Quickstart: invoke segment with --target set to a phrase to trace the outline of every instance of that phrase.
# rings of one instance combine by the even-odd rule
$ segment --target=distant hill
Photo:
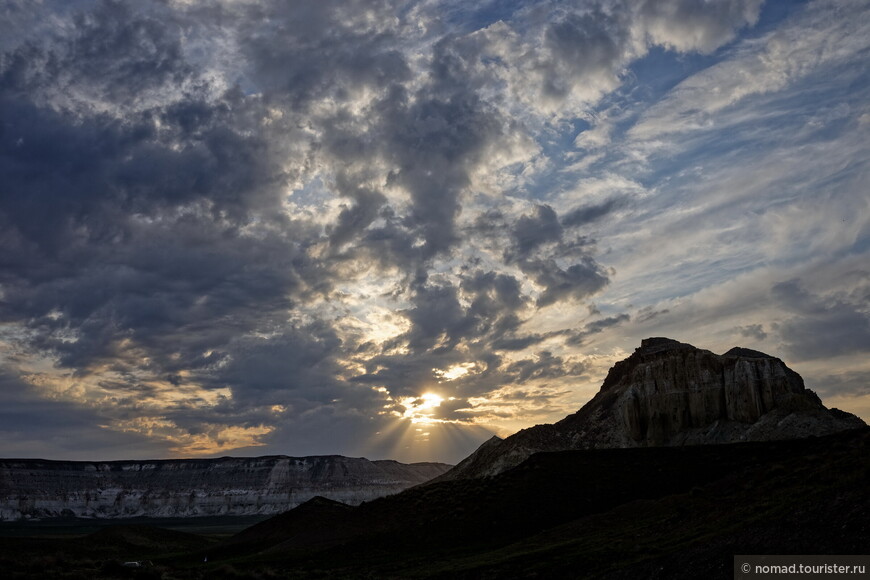
[[[598,394],[577,412],[556,423],[528,428],[502,440],[495,436],[447,473],[431,482],[493,475],[517,465],[535,452],[583,449],[694,445],[791,439],[825,435],[866,426],[860,418],[839,410],[825,408],[816,394],[805,387],[802,378],[779,359],[757,351],[736,347],[721,355],[667,338],[648,338],[630,356],[611,368]]]
[[[162,517],[184,517],[228,515],[276,514],[290,509],[316,496],[323,496],[352,505],[394,493],[426,481],[447,471],[451,466],[439,463],[404,464],[389,460],[373,461],[334,455],[307,457],[271,456],[252,458],[237,458],[93,462],[55,461],[32,459],[0,459],[0,520],[12,521],[30,518],[73,517],[99,518]]]

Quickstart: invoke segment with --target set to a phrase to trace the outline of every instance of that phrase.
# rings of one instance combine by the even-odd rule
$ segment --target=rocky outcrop
[[[818,436],[866,426],[860,418],[836,409],[826,409],[816,394],[805,388],[802,378],[779,359],[751,349],[733,348],[721,356],[668,338],[649,338],[633,354],[611,368],[598,394],[576,413],[552,425],[540,425],[524,430],[503,440],[491,439],[447,474],[432,481],[493,475],[519,464],[534,452],[580,449],[688,445],[778,440]]]
[[[138,461],[82,462],[15,459],[0,460],[0,521],[64,516],[92,518],[167,517],[272,514],[281,513],[318,496],[353,505],[398,492],[442,474],[452,466],[438,463],[403,464],[389,460],[381,461],[335,456],[302,457],[266,456],[268,457]]]

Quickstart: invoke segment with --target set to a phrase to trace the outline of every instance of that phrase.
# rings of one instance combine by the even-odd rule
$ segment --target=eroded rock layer
[[[552,425],[537,425],[504,439],[493,438],[438,480],[494,475],[518,464],[534,452],[579,449],[689,445],[791,439],[824,435],[866,426],[860,418],[839,410],[825,408],[816,394],[805,387],[802,378],[779,359],[754,350],[736,347],[721,355],[667,338],[650,338],[643,341],[633,354],[611,368],[598,394],[576,413]]]
[[[438,463],[403,464],[393,461],[370,461],[366,459],[337,456],[301,457],[269,456],[268,457],[138,461],[84,462],[19,459],[0,460],[0,517],[3,521],[66,516],[101,518],[156,517],[274,514],[288,510],[316,496],[321,496],[353,505],[397,492],[442,474],[451,466]]]

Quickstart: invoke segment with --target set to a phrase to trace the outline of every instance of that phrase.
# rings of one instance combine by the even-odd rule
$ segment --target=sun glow
[[[477,363],[472,362],[454,365],[445,370],[437,369],[432,369],[434,374],[442,381],[450,381],[458,379],[467,375],[479,372]]]
[[[405,397],[400,400],[400,403],[405,409],[401,416],[416,424],[429,424],[443,421],[434,417],[435,411],[443,402],[445,398],[433,393],[425,393],[418,397]]]

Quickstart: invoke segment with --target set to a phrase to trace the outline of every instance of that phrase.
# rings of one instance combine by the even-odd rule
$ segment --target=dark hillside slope
[[[538,453],[517,467],[493,477],[451,481],[412,489],[356,507],[318,498],[222,541],[152,528],[121,527],[80,538],[5,538],[0,545],[0,563],[6,579],[39,577],[192,579],[235,578],[366,579],[616,578],[730,579],[733,554],[817,554],[866,553],[870,542],[870,427],[817,438],[740,444],[663,448],[611,449]],[[121,561],[151,559],[155,567],[132,571],[121,567]]]
[[[808,541],[817,537],[814,520],[794,519],[793,510],[825,506],[826,521],[834,528],[836,518],[842,518],[850,543],[870,542],[866,516],[870,428],[820,438],[726,445],[551,452],[535,454],[518,467],[491,478],[452,481],[410,489],[400,494],[336,512],[320,526],[315,522],[302,534],[294,510],[246,530],[226,545],[245,543],[246,554],[233,550],[232,557],[240,567],[247,560],[300,572],[312,565],[334,569],[339,576],[355,577],[357,567],[396,571],[397,576],[460,575],[491,569],[506,574],[511,567],[527,565],[531,573],[556,572],[582,561],[606,571],[612,558],[620,565],[641,566],[647,558],[678,558],[684,553],[719,561],[725,546],[784,550],[783,538],[792,538],[806,550]],[[846,533],[828,531],[828,547],[844,545]],[[437,553],[438,562],[418,570],[419,562]],[[627,560],[616,558],[615,545],[630,554]],[[708,545],[698,538],[717,539]]]
[[[452,579],[493,578],[602,578],[622,580],[657,578],[672,580],[733,579],[732,556],[738,554],[866,554],[870,543],[870,462],[868,458],[868,433],[854,437],[843,435],[823,446],[813,446],[800,456],[783,455],[772,465],[741,468],[721,479],[678,493],[653,500],[631,501],[607,512],[581,517],[506,546],[452,559],[421,576]]]

